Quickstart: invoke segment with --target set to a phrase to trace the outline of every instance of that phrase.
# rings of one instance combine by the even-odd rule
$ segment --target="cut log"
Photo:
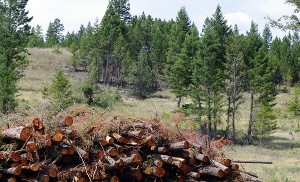
[[[114,143],[114,139],[111,137],[107,135],[106,134],[105,139],[108,145],[109,144],[110,145]]]
[[[183,162],[175,160],[173,160],[172,164],[178,167],[178,168],[182,168],[183,164]],[[174,158],[173,156],[172,158]]]
[[[118,165],[115,160],[111,157],[109,156],[105,156],[105,158],[109,163],[109,164],[108,168],[113,169],[118,167]]]
[[[198,172],[202,175],[209,175],[217,177],[222,178],[225,176],[225,172],[222,170],[216,167],[210,166],[202,166],[204,167],[200,167],[198,170]]]
[[[6,181],[11,182],[17,182],[18,181],[16,177],[11,177]]]
[[[67,155],[68,154],[68,150],[65,148],[63,148],[60,153],[63,155]]]
[[[118,153],[116,149],[117,148],[112,147],[108,147],[105,151],[109,156],[113,157],[118,155]]]
[[[164,162],[158,159],[154,160],[154,162],[155,166],[159,167],[163,167],[164,163]]]
[[[110,180],[110,182],[119,182],[119,178],[116,176],[112,176]]]
[[[119,155],[120,154],[124,151],[124,148],[121,146],[117,144],[113,143],[113,145],[116,149]]]
[[[166,153],[167,152],[167,148],[165,147],[158,147],[157,150],[157,152],[162,153]]]
[[[196,154],[195,157],[195,159],[200,161],[204,163],[208,163],[209,161],[209,157],[203,154]]]
[[[38,149],[36,144],[33,142],[28,142],[26,145],[26,150],[29,152],[37,152]]]
[[[183,163],[181,170],[183,171],[183,175],[184,173],[185,175],[193,171],[194,171],[194,167],[193,167],[190,165]]]
[[[171,164],[172,164],[173,160],[171,156],[159,154],[155,154],[156,157],[164,162]]]
[[[10,128],[3,131],[2,134],[5,138],[9,138],[16,139],[23,141],[28,141],[26,140],[30,137],[31,133],[31,132],[30,128],[22,126],[20,126],[18,127]]]
[[[95,125],[93,125],[84,133],[88,134],[92,133],[96,130],[95,129],[99,128]]]
[[[199,179],[201,177],[200,173],[196,172],[191,172],[186,175],[195,179]]]
[[[25,169],[30,170],[35,172],[39,170],[40,168],[41,167],[37,164],[29,164],[31,165],[22,166],[21,169]]]
[[[136,137],[134,138],[142,139],[143,138],[145,134],[144,131],[141,131],[136,130],[132,131],[127,131],[123,133],[123,135],[131,137]]]
[[[239,170],[239,165],[238,164],[234,164],[234,163],[230,165],[230,168],[235,171]]]
[[[39,118],[34,118],[32,122],[33,126],[38,127],[39,127],[39,123],[41,122]]]
[[[88,159],[89,158],[89,154],[84,150],[79,147],[76,146],[75,149],[78,154],[79,155],[84,159]]]
[[[124,163],[127,164],[134,164],[135,163],[136,164],[140,164],[144,161],[142,161],[142,157],[138,154],[132,154],[131,156],[124,159]]]
[[[230,167],[231,163],[231,160],[227,158],[221,158],[221,164],[226,165],[224,166]]]
[[[56,132],[52,137],[53,141],[58,142],[62,141],[63,139],[63,134],[60,132]]]
[[[58,176],[59,172],[56,166],[50,166],[48,170],[48,174],[50,178],[51,177],[54,178]]]
[[[112,133],[112,136],[120,143],[122,143],[124,141],[124,137],[116,133]]]
[[[182,149],[188,149],[189,147],[189,142],[187,141],[181,141],[183,142],[179,142],[171,144],[170,143],[169,149],[173,150]]]
[[[67,150],[67,154],[70,155],[74,155],[75,153],[75,149],[72,147],[68,147],[66,148]]]
[[[216,167],[224,171],[225,174],[229,174],[231,170],[230,169],[229,167],[225,166],[222,164],[214,160],[212,160],[213,163],[215,167]]]
[[[162,132],[161,137],[162,140],[167,140],[168,138],[168,133],[166,132]]]
[[[152,173],[156,176],[160,178],[164,177],[166,173],[164,168],[160,167],[152,167]]]
[[[95,142],[102,146],[106,146],[108,144],[106,140],[104,139],[106,138],[101,135],[98,135],[94,140]]]
[[[179,157],[172,157],[173,161],[176,160],[174,161],[179,161],[183,163],[187,162],[186,161],[186,159]]]
[[[16,166],[18,167],[13,167],[6,169],[0,169],[1,172],[5,174],[13,175],[18,176],[21,174],[22,170],[21,171],[21,166]]]
[[[64,120],[60,120],[58,123],[58,126],[65,127],[71,126],[73,123],[73,118],[69,116],[67,116]]]
[[[152,168],[150,167],[146,167],[144,171],[145,174],[150,175],[152,174]]]
[[[20,161],[21,157],[19,152],[15,151],[9,151],[11,152],[5,151],[0,151],[0,160],[9,160],[15,162],[16,162]]]
[[[50,179],[49,175],[40,175],[39,180],[37,181],[44,182],[49,182],[50,180]]]

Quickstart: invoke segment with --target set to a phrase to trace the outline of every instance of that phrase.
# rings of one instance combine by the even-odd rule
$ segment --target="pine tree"
[[[228,137],[230,125],[230,119],[231,117],[232,129],[232,139],[235,140],[236,138],[235,121],[237,108],[242,102],[242,89],[243,79],[245,72],[244,58],[243,54],[244,36],[239,35],[237,26],[236,25],[233,32],[229,38],[228,41],[226,52],[225,74],[227,78],[226,81],[226,91],[228,104],[227,115],[227,119],[226,134]]]
[[[52,47],[61,44],[63,40],[63,36],[62,32],[64,31],[64,26],[58,18],[56,18],[53,23],[51,21],[49,24],[46,35],[46,46],[48,47]]]
[[[273,102],[277,93],[273,79],[275,71],[269,62],[269,58],[267,48],[265,44],[259,49],[259,50],[253,62],[253,68],[249,70],[249,74],[251,78],[250,82],[251,94],[251,100],[254,104],[252,111],[252,118],[250,118],[250,122],[252,119],[252,123],[249,122],[248,137],[249,143],[252,143],[252,136],[256,134],[261,137],[271,133],[276,127],[275,116],[273,113],[273,106],[274,106]]]
[[[146,46],[141,49],[135,71],[133,73],[130,84],[131,84],[131,91],[132,95],[140,99],[144,99],[154,93],[158,90],[158,85],[156,79],[155,73],[151,68],[149,64],[150,60],[149,53],[149,51]]]
[[[31,31],[31,35],[29,40],[28,47],[44,47],[44,40],[42,31],[42,27],[39,25],[35,26],[37,27],[32,27]]]
[[[51,85],[48,87],[44,87],[43,94],[44,98],[45,98],[49,99],[52,104],[56,107],[57,111],[60,111],[61,109],[65,109],[72,104],[72,95],[71,86],[70,82],[64,73],[60,70],[58,70],[53,77]]]
[[[172,64],[171,71],[169,77],[169,83],[172,89],[172,92],[175,93],[177,98],[178,98],[178,102],[177,107],[180,107],[181,102],[181,98],[187,96],[190,89],[190,85],[192,82],[192,77],[191,79],[192,71],[192,63],[196,57],[197,53],[199,49],[199,41],[200,43],[199,33],[196,27],[194,26],[193,25],[190,32],[186,34],[186,37],[181,50],[181,52],[173,65]]]
[[[167,64],[165,70],[165,75],[169,75],[172,66],[175,62],[183,47],[183,45],[186,35],[190,30],[191,26],[191,22],[185,9],[186,8],[181,8],[177,15],[175,23],[173,23],[170,31],[169,40],[169,44],[167,54],[166,52],[167,58]]]
[[[223,16],[221,11],[221,7],[218,5],[214,14],[212,18],[207,18],[204,25],[202,38],[201,49],[199,54],[199,58],[195,62],[193,77],[193,87],[192,96],[196,98],[195,100],[200,104],[201,99],[205,108],[198,106],[203,109],[207,119],[208,131],[211,136],[215,136],[217,131],[217,124],[220,120],[220,114],[221,108],[223,104],[222,98],[225,91],[224,88],[224,84],[225,78],[224,71],[226,59],[226,43],[231,30],[227,25],[227,22]],[[199,94],[194,94],[197,92],[202,92],[201,94],[202,98],[200,98]]]
[[[23,0],[19,1],[13,0],[4,0],[0,2],[0,56],[0,111],[5,114],[9,111],[14,110],[16,103],[16,95],[18,91],[17,82],[20,78],[25,67],[27,63],[26,56],[26,47],[28,43],[30,32],[30,28],[29,24],[33,17],[28,17],[28,11],[25,9],[27,4],[28,0]]]

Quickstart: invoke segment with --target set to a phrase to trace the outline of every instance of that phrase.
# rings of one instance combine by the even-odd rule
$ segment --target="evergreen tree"
[[[163,72],[166,65],[166,54],[168,47],[168,35],[167,22],[163,21],[159,19],[157,19],[153,22],[152,29],[151,35],[152,33],[151,48],[150,57],[152,61],[154,71],[155,70],[157,70],[158,75],[162,81],[163,79],[164,81],[164,72]]]
[[[30,32],[30,28],[29,24],[33,17],[28,17],[28,11],[25,10],[28,0],[23,0],[19,1],[13,0],[4,0],[0,2],[0,56],[0,111],[5,114],[9,111],[14,110],[16,103],[16,95],[18,91],[17,82],[20,78],[25,67],[27,63],[26,56],[26,47],[28,43],[29,39]]]
[[[300,87],[298,86],[297,86],[293,88],[291,94],[290,98],[288,102],[288,111],[292,113],[296,116],[300,116]]]
[[[195,58],[196,60],[196,56],[199,49],[199,41],[200,43],[199,33],[196,27],[194,26],[193,25],[190,32],[186,34],[186,37],[181,52],[175,62],[173,66],[172,64],[170,75],[169,78],[169,82],[172,89],[172,92],[175,93],[177,98],[178,98],[178,102],[177,107],[180,107],[181,102],[181,98],[187,96],[190,89],[190,85],[192,82],[192,77],[191,79],[192,71],[192,63]]]
[[[168,50],[166,54],[167,59],[167,63],[165,69],[165,75],[170,75],[172,71],[173,72],[175,71],[174,66],[178,68],[178,63],[179,62],[175,63],[178,58],[182,48],[183,48],[184,43],[187,33],[190,31],[191,27],[191,22],[185,9],[186,8],[181,8],[177,15],[176,20],[176,21],[172,26],[170,32],[169,41],[169,45]],[[183,95],[177,91],[176,90],[176,94],[178,98],[178,104],[180,107],[181,98],[185,95]],[[174,84],[171,83],[171,87],[175,88],[174,87]],[[173,80],[168,80],[169,84]],[[174,75],[169,78],[174,78]],[[178,88],[179,88],[183,86],[179,86]]]
[[[263,31],[262,35],[264,40],[267,47],[268,50],[270,47],[270,45],[272,41],[272,34],[270,28],[268,24],[266,24],[263,30]]]
[[[131,89],[132,95],[138,98],[143,99],[147,98],[149,96],[157,91],[158,89],[155,73],[151,68],[149,64],[150,60],[149,53],[149,51],[146,46],[141,49],[135,71],[134,71],[132,76],[131,79]]]
[[[49,23],[49,24],[46,35],[46,46],[49,47],[50,47],[61,44],[63,40],[63,36],[62,32],[64,31],[64,27],[60,20],[57,17],[52,24],[52,22]]]
[[[42,27],[39,25],[35,26],[37,27],[32,27],[31,31],[31,35],[29,40],[28,47],[43,47],[44,45],[44,40],[42,31]]]
[[[72,95],[71,86],[70,82],[64,73],[60,70],[58,70],[53,77],[51,85],[48,87],[44,87],[43,94],[44,98],[45,98],[49,99],[52,104],[56,107],[59,112],[61,109],[65,109],[72,104]]]
[[[271,63],[275,70],[274,81],[275,85],[276,83],[277,85],[282,84],[283,78],[281,70],[280,56],[281,48],[281,39],[277,37],[272,41],[272,42],[270,46],[269,52],[269,56],[271,61]]]
[[[193,88],[192,95],[199,104],[202,99],[206,108],[198,106],[198,107],[203,109],[207,119],[208,131],[211,136],[215,136],[217,131],[217,124],[220,120],[220,114],[221,108],[223,104],[222,98],[225,91],[224,88],[224,84],[225,78],[224,71],[226,59],[226,44],[228,37],[230,34],[230,27],[227,26],[227,22],[223,16],[221,11],[221,7],[218,5],[214,14],[212,18],[206,18],[205,23],[203,30],[201,49],[198,60],[195,60],[195,63],[193,77]],[[197,92],[201,92],[202,98],[200,98],[199,94],[194,94]]]
[[[277,93],[275,87],[276,86],[273,80],[274,75],[275,71],[269,62],[268,52],[265,44],[259,49],[259,50],[253,62],[253,68],[249,70],[249,74],[251,78],[250,82],[251,94],[251,102],[254,102],[254,105],[252,109],[252,118],[250,119],[254,123],[249,123],[248,134],[248,143],[252,143],[252,135],[259,134],[261,138],[264,135],[268,134],[276,128],[276,123],[274,120],[273,108],[274,104],[272,103],[275,99]],[[255,128],[258,126],[260,128]],[[259,133],[255,132],[259,131]]]
[[[237,108],[242,102],[242,89],[243,79],[245,72],[244,58],[243,54],[244,36],[239,35],[237,26],[236,25],[233,32],[229,38],[228,41],[226,52],[225,74],[227,79],[226,80],[226,90],[228,105],[227,114],[227,118],[226,135],[230,134],[229,133],[230,123],[230,119],[231,117],[232,129],[232,139],[235,140],[236,138],[235,121]]]

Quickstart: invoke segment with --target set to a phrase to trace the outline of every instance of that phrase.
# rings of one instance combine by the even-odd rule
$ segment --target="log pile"
[[[56,126],[47,131],[44,124],[39,118],[35,118],[30,126],[24,126],[12,127],[2,131],[2,143],[1,150],[8,146],[13,145],[13,149],[0,151],[0,181],[40,181],[44,182],[53,181],[162,181],[260,181],[257,176],[239,169],[239,165],[224,157],[218,160],[214,160],[207,155],[203,147],[188,140],[176,141],[165,132],[157,130],[155,125],[143,122],[136,122],[129,126],[104,133],[97,130],[98,126],[94,125],[84,131],[80,132],[71,128],[73,121],[73,117],[68,117],[64,120],[58,121]]]

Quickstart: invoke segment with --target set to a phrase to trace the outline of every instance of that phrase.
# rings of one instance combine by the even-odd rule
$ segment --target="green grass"
[[[261,146],[235,146],[231,148],[227,148],[223,151],[227,157],[231,157],[237,160],[269,160],[273,161],[273,165],[251,164],[243,164],[242,166],[245,170],[257,173],[259,177],[266,181],[299,181],[300,177],[300,133],[293,133],[297,128],[300,119],[287,112],[287,104],[290,94],[288,93],[280,93],[277,97],[275,102],[278,104],[275,107],[277,115],[278,130],[270,136],[262,140]],[[60,53],[56,53],[51,49],[28,49],[31,55],[29,56],[30,64],[25,71],[25,76],[20,80],[18,84],[21,89],[19,99],[26,100],[23,104],[21,103],[19,108],[24,112],[30,112],[35,115],[37,113],[25,105],[27,104],[35,108],[39,112],[44,112],[49,106],[42,96],[41,91],[43,87],[49,85],[54,74],[57,69],[62,69],[66,74],[72,83],[75,93],[78,98],[83,96],[79,89],[88,75],[81,72],[77,73],[71,72],[68,68],[66,63],[70,58],[71,54],[63,48]],[[130,97],[122,90],[120,92],[124,101],[116,105],[110,110],[111,114],[121,114],[127,116],[140,117],[148,119],[155,117],[160,117],[163,121],[167,122],[171,125],[175,125],[172,123],[173,111],[176,109],[177,101],[174,95],[168,90],[158,92],[151,98],[144,100],[138,100]],[[244,102],[239,106],[236,118],[236,127],[239,132],[246,133],[249,115],[250,97],[248,93],[244,93]],[[224,113],[221,117],[223,124],[220,125],[221,129],[225,128],[226,115]],[[17,120],[22,117],[18,115],[12,119]],[[183,124],[183,128],[191,128],[187,124]],[[189,102],[189,99],[184,99],[183,104]],[[96,111],[100,108],[94,108]],[[293,136],[289,133],[292,132]]]

